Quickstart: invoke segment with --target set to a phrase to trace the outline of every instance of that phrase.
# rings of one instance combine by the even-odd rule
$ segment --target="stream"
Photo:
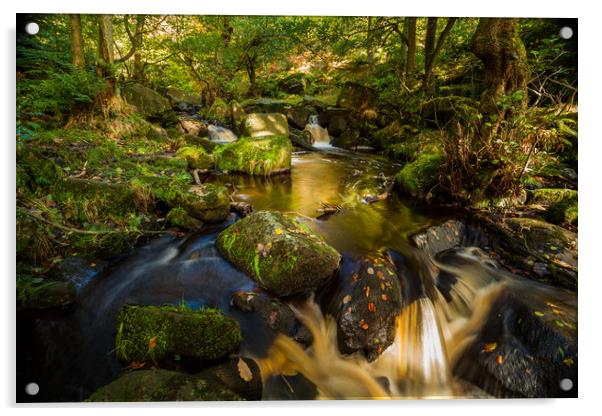
[[[97,388],[115,379],[123,369],[113,352],[116,315],[124,304],[160,305],[185,303],[194,308],[207,306],[219,308],[239,322],[243,333],[240,355],[256,358],[263,371],[273,367],[272,355],[278,353],[300,366],[300,375],[289,377],[272,376],[265,379],[263,399],[357,398],[480,397],[496,395],[501,387],[478,383],[483,373],[471,374],[466,368],[481,368],[472,359],[483,353],[476,349],[472,354],[470,344],[490,330],[514,349],[528,349],[551,338],[550,332],[514,328],[507,320],[520,316],[528,322],[533,310],[548,310],[551,303],[567,319],[576,319],[577,300],[574,293],[536,283],[502,270],[477,249],[465,247],[431,259],[411,245],[408,235],[428,225],[455,216],[451,213],[428,211],[392,193],[382,201],[367,204],[366,197],[380,194],[399,167],[381,157],[329,148],[320,152],[294,153],[291,173],[267,178],[229,175],[215,176],[211,180],[229,187],[237,200],[250,202],[255,210],[276,210],[296,215],[343,255],[343,267],[357,257],[377,252],[387,252],[408,271],[403,276],[403,306],[397,319],[395,342],[377,359],[370,363],[358,355],[342,356],[336,348],[333,323],[312,300],[294,305],[297,315],[312,332],[317,342],[311,351],[300,354],[288,338],[276,335],[257,315],[241,312],[231,307],[230,298],[235,291],[255,289],[255,283],[221,257],[214,245],[217,233],[237,219],[234,214],[225,222],[182,237],[166,235],[140,245],[128,256],[115,259],[104,269],[82,284],[74,307],[65,312],[19,317],[17,325],[17,401],[83,401]],[[36,397],[24,396],[21,386],[34,381],[41,387]],[[321,201],[342,207],[336,214],[319,216]],[[515,334],[525,332],[541,336],[543,340],[525,340]],[[533,371],[540,371],[535,357]],[[545,373],[540,379],[557,376]],[[500,313],[491,313],[498,305]]]

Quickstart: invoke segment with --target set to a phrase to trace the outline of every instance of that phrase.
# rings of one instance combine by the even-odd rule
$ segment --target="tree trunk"
[[[83,39],[81,25],[81,18],[79,14],[70,14],[71,39],[72,59],[73,65],[79,69],[83,69],[85,65],[84,48],[83,43]]]
[[[443,47],[443,45],[457,19],[458,18],[448,18],[446,25],[435,44],[429,46],[433,50],[429,50],[429,54],[426,60],[425,64],[424,87],[427,96],[433,96],[435,87],[432,75],[436,60]],[[434,29],[434,33],[436,33],[436,23]]]
[[[407,41],[407,53],[405,69],[405,74],[406,82],[409,83],[412,77],[412,75],[415,69],[416,38],[416,17],[406,17],[404,24],[404,30]]]
[[[473,51],[477,57],[483,61],[484,67],[483,92],[481,96],[480,107],[481,113],[487,116],[497,116],[498,121],[506,117],[505,111],[498,107],[498,103],[503,96],[510,95],[519,90],[523,92],[523,98],[520,104],[524,107],[527,103],[527,92],[526,85],[528,76],[526,51],[517,31],[515,19],[505,18],[481,18],[473,39]]]
[[[99,30],[98,45],[97,72],[98,76],[106,79],[107,85],[107,89],[105,93],[108,98],[116,94],[116,83],[113,72],[112,66],[114,62],[113,47],[112,21],[112,15],[98,15],[98,26]]]
[[[246,67],[247,73],[249,80],[250,85],[249,90],[249,95],[253,97],[257,96],[256,77],[255,63],[255,59],[250,57],[247,57]]]
[[[136,32],[134,36],[134,43],[133,47],[135,47],[134,59],[133,70],[133,76],[136,80],[140,81],[144,81],[144,64],[142,61],[141,49],[143,41],[143,30],[145,19],[145,15],[138,15],[136,18]]]
[[[367,47],[368,69],[368,73],[371,74],[373,73],[374,63],[373,42],[372,25],[372,17],[368,15],[367,26]]]
[[[425,38],[424,54],[425,56],[424,69],[423,88],[427,95],[428,96],[432,96],[434,93],[434,85],[432,82],[432,77],[428,70],[429,64],[432,60],[435,47],[438,17],[429,17],[427,21],[427,28]]]

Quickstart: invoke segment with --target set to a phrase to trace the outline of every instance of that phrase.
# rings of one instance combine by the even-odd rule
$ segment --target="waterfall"
[[[308,123],[305,127],[305,131],[309,132],[311,136],[313,143],[314,147],[331,147],[330,142],[330,138],[327,129],[321,127],[318,123],[318,115],[310,115]]]
[[[232,142],[237,140],[237,136],[232,131],[228,129],[223,127],[209,124],[208,128],[208,132],[210,140],[223,143],[226,142]]]

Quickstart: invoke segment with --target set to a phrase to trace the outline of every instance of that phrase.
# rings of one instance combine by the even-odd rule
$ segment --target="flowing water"
[[[313,141],[313,145],[318,148],[327,148],[332,147],[330,144],[330,139],[328,131],[326,128],[322,127],[318,124],[318,115],[310,115],[308,123],[305,127],[305,131],[309,132]]]
[[[400,167],[377,157],[332,149],[324,152],[294,154],[291,174],[264,178],[241,176],[218,176],[211,179],[230,188],[236,199],[250,202],[256,211],[266,209],[288,212],[305,222],[343,254],[343,265],[359,256],[379,252],[388,253],[405,272],[401,274],[403,305],[396,322],[394,343],[376,360],[370,363],[357,354],[341,355],[336,344],[336,327],[332,317],[324,315],[312,300],[291,304],[299,319],[313,332],[314,342],[308,349],[282,335],[276,335],[258,316],[231,309],[230,300],[234,291],[255,289],[254,282],[223,259],[214,246],[216,234],[234,220],[233,216],[223,224],[181,237],[167,235],[144,244],[122,258],[114,259],[104,271],[97,273],[79,293],[75,306],[66,313],[19,317],[18,323],[17,392],[30,381],[40,384],[40,395],[18,398],[25,401],[77,401],[85,399],[97,388],[116,378],[123,369],[114,354],[115,321],[118,310],[125,304],[187,304],[193,307],[209,306],[219,308],[239,322],[244,333],[240,353],[258,360],[264,381],[263,399],[466,397],[485,396],[483,386],[468,377],[459,379],[453,370],[462,364],[463,351],[478,337],[485,323],[492,320],[491,307],[501,300],[512,309],[515,296],[539,311],[552,304],[570,319],[576,319],[576,299],[574,294],[535,283],[501,270],[477,248],[459,249],[441,258],[430,258],[410,244],[408,234],[451,214],[424,211],[392,194],[375,204],[366,201],[388,189],[391,177]],[[318,211],[325,202],[338,205],[341,211],[331,215],[323,215]]]
[[[218,143],[229,143],[237,140],[236,134],[231,130],[227,128],[220,126],[209,124],[208,127],[208,131],[209,139]]]

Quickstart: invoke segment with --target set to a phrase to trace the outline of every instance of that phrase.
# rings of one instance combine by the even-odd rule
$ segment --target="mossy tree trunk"
[[[115,95],[116,89],[116,80],[115,80],[112,67],[114,62],[113,45],[112,15],[98,15],[98,46],[97,69],[98,76],[106,79],[107,84],[107,88],[105,92],[105,98],[109,98]]]
[[[415,69],[416,40],[416,17],[406,17],[404,24],[404,30],[405,36],[407,40],[407,52],[405,64],[405,77],[406,83],[410,83],[412,79],[412,75]]]
[[[82,32],[81,23],[81,16],[78,14],[71,14],[69,17],[70,21],[71,37],[72,61],[73,64],[76,68],[83,69],[85,65],[84,49]]]
[[[435,86],[433,76],[433,70],[438,56],[442,49],[444,43],[457,19],[458,18],[448,18],[445,27],[437,39],[436,33],[437,31],[438,18],[429,17],[427,23],[427,30],[425,40],[425,68],[424,73],[423,88],[429,98],[435,94]]]
[[[473,39],[473,51],[478,58],[482,60],[484,68],[483,90],[480,102],[480,112],[487,117],[496,116],[496,120],[503,120],[506,115],[504,110],[498,104],[502,97],[512,94],[519,90],[524,92],[521,106],[527,106],[527,83],[528,75],[526,51],[518,33],[515,19],[507,18],[481,18]]]

